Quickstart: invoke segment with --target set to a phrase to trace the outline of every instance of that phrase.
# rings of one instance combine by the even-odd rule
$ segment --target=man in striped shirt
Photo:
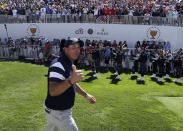
[[[60,57],[56,59],[52,62],[48,72],[48,88],[47,97],[45,101],[45,110],[48,118],[46,131],[56,131],[59,129],[62,131],[78,131],[77,125],[72,117],[72,112],[71,108],[73,107],[75,99],[75,92],[79,93],[80,94],[88,99],[90,103],[94,104],[97,101],[94,97],[87,93],[82,89],[78,83],[78,82],[82,81],[83,77],[83,74],[81,70],[77,70],[75,65],[73,65],[73,62],[79,57],[80,51],[80,47],[84,46],[83,45],[83,42],[75,38],[68,40],[64,43],[64,52]]]

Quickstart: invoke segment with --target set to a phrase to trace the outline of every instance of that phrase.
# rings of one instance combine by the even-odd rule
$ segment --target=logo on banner
[[[35,24],[31,24],[30,26],[29,24],[27,31],[28,35],[33,37],[38,36],[39,36],[40,30],[39,31],[39,26]]]
[[[97,32],[97,35],[106,35],[110,34],[103,29],[105,28],[101,29],[101,31]]]
[[[91,34],[89,35],[93,34],[93,29],[89,28],[87,32],[89,33],[87,34]]]
[[[83,28],[79,28],[79,29],[75,31],[75,34],[83,34],[84,33],[84,29]]]
[[[150,27],[147,32],[147,35],[148,39],[153,40],[157,40],[160,36],[160,29],[156,27]]]

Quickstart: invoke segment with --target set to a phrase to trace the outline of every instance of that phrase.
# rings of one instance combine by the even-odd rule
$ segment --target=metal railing
[[[179,15],[178,17],[161,17],[143,16],[131,16],[127,15],[103,16],[96,16],[92,14],[81,14],[83,15],[73,14],[69,15],[53,14],[37,15],[31,14],[33,15],[19,15],[15,16],[9,15],[0,15],[0,23],[43,23],[91,23],[110,24],[130,24],[149,25],[159,25],[178,26],[183,26],[183,15]]]

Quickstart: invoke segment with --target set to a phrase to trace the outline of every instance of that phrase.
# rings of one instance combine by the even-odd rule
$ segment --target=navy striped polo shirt
[[[63,55],[56,59],[52,61],[52,62],[49,68],[48,73],[48,83],[51,81],[51,82],[55,82],[60,83],[62,82],[70,76],[71,76],[73,71],[72,68],[72,63],[69,59],[64,53]],[[74,106],[75,96],[75,91],[76,93],[75,85],[73,85],[69,88],[63,93],[57,96],[51,96],[49,92],[49,83],[48,85],[47,98],[46,97],[45,103],[46,107],[55,110],[64,110],[72,108],[73,104]]]

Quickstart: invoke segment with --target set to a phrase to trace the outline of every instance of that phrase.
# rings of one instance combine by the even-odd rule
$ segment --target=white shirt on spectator
[[[135,12],[133,10],[129,10],[129,16],[133,16],[133,12]]]
[[[65,15],[71,15],[71,10],[69,9],[67,9],[67,14]]]
[[[94,16],[97,16],[98,14],[98,9],[94,9]]]
[[[65,9],[62,10],[62,15],[66,15],[67,14],[67,10]]]
[[[15,9],[12,10],[13,16],[17,16],[17,10]]]
[[[44,7],[40,9],[41,13],[41,15],[45,15],[46,13],[46,8]]]
[[[88,8],[83,8],[83,13],[86,14],[87,14],[88,10]]]
[[[73,8],[72,9],[76,7],[74,4],[69,5]]]
[[[178,13],[175,9],[173,12],[173,18],[177,19],[178,17]]]

